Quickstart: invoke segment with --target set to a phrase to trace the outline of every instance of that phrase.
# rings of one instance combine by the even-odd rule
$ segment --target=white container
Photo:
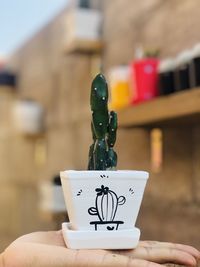
[[[67,42],[69,43],[77,40],[80,41],[97,41],[101,38],[100,37],[101,13],[98,10],[81,8],[75,8],[77,9],[72,9],[67,15]]]
[[[62,187],[59,185],[55,185],[50,182],[44,182],[39,185],[40,204],[40,208],[43,212],[44,211],[50,212],[55,214],[56,213],[65,212],[66,210],[63,193]]]
[[[174,71],[174,70],[176,66],[175,60],[172,58],[167,58],[165,59],[160,61],[160,63],[158,67],[158,71],[159,73],[163,73],[167,72]]]
[[[69,248],[87,248],[122,249],[133,248],[138,244],[140,233],[139,229],[134,227],[137,218],[141,203],[146,183],[149,175],[147,172],[139,171],[69,171],[61,172],[61,180],[66,204],[68,209],[68,213],[71,225],[63,224],[63,234]],[[77,241],[74,243],[74,238]],[[128,235],[130,238],[126,239]]]
[[[13,110],[13,114],[14,124],[16,128],[17,131],[23,134],[32,135],[38,134],[42,132],[44,129],[44,111],[41,105],[38,103],[34,101],[28,100],[24,100],[20,101],[17,101],[14,105]]]
[[[183,65],[187,64],[192,60],[193,54],[192,50],[185,50],[181,52],[177,55],[177,56],[175,60],[175,66],[177,67],[181,67]]]

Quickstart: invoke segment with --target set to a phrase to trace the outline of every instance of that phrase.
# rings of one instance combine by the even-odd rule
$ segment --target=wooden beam
[[[146,126],[155,124],[158,125],[167,122],[180,121],[184,124],[184,118],[187,122],[191,121],[200,122],[200,88],[195,88],[195,89],[184,91],[179,92],[166,96],[159,97],[152,100],[135,105],[127,108],[118,112],[119,126],[124,127],[129,127]]]
[[[103,45],[104,44],[100,41],[94,40],[82,40],[76,39],[66,44],[64,51],[64,52],[69,53],[79,52],[83,52],[100,53],[101,52]]]

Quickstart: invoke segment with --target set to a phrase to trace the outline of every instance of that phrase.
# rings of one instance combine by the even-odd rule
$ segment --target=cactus
[[[126,201],[125,197],[123,196],[118,197],[116,193],[103,185],[101,187],[96,189],[97,195],[95,205],[95,207],[92,207],[88,209],[88,211],[90,215],[97,215],[99,218],[101,222],[109,222],[114,221],[118,206],[121,205],[123,205]]]
[[[90,102],[92,113],[92,120],[91,127],[93,139],[93,143],[90,147],[89,153],[89,157],[88,170],[111,170],[116,168],[117,162],[117,155],[113,148],[116,141],[117,123],[117,115],[114,111],[108,112],[108,88],[106,80],[102,74],[98,74],[95,78],[92,83],[91,92]]]

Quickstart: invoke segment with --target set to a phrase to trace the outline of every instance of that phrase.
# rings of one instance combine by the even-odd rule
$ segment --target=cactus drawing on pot
[[[94,215],[98,216],[99,220],[98,221],[94,221],[89,224],[95,224],[95,230],[97,230],[97,226],[102,224],[106,226],[107,230],[117,230],[119,225],[125,223],[122,221],[115,221],[115,216],[119,205],[123,205],[126,201],[126,199],[123,195],[118,197],[116,193],[113,191],[109,189],[109,187],[102,185],[101,188],[96,188],[95,190],[97,194],[95,202],[95,207],[88,208],[88,212],[90,215]]]
[[[114,111],[108,112],[108,88],[106,80],[102,74],[98,74],[93,81],[91,91],[90,102],[92,113],[92,119],[91,128],[93,139],[93,143],[90,147],[89,153],[89,157],[88,170],[112,170],[116,168],[117,162],[117,155],[113,148],[116,140],[117,124],[117,115]]]

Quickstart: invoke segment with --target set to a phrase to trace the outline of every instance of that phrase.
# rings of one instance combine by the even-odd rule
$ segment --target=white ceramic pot
[[[94,235],[102,240],[102,236],[104,236],[105,243],[103,244],[92,242],[87,243],[86,241],[80,244],[74,243],[72,248],[130,248],[135,246],[132,239],[128,245],[126,244],[127,236],[134,235],[135,243],[137,243],[140,235],[139,230],[134,227],[140,207],[146,183],[149,175],[147,172],[139,171],[69,171],[61,172],[61,179],[64,196],[68,211],[70,222],[68,226],[64,225],[64,237],[66,237],[66,242],[69,242],[70,235],[74,232],[77,240],[78,231],[84,239],[84,233],[88,233],[85,236],[92,235],[90,239],[94,239]],[[121,243],[116,244],[113,240],[117,241],[115,237],[117,234]],[[122,243],[122,233],[126,233],[124,237],[124,246]],[[72,231],[67,236],[66,230]],[[106,237],[110,237],[106,243]],[[111,238],[110,244],[108,247],[108,242]],[[100,236],[98,236],[100,231]]]

